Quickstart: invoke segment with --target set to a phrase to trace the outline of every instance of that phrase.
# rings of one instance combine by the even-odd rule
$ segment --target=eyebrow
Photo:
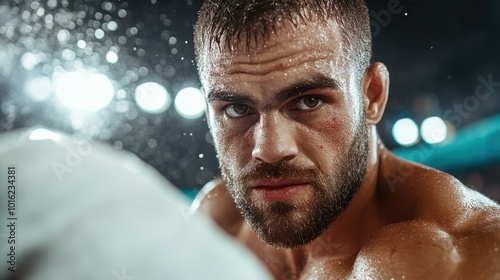
[[[313,89],[324,88],[329,88],[335,90],[341,90],[340,83],[336,80],[323,74],[317,74],[312,76],[298,82],[284,89],[277,94],[276,98],[278,102],[282,102],[292,97],[297,96],[308,91]],[[216,90],[208,93],[207,98],[208,102],[222,101],[226,102],[245,103],[254,103],[253,99],[249,97],[235,92],[225,91],[219,90],[221,91]]]

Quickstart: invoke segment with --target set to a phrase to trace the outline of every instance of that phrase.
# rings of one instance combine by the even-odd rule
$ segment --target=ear
[[[383,115],[387,101],[389,92],[389,73],[384,63],[376,62],[368,68],[365,74],[363,82],[363,94],[367,124],[374,125],[380,121]]]

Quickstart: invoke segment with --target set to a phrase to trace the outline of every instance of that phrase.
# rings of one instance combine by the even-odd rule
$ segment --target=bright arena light
[[[394,138],[397,143],[403,146],[410,146],[416,144],[419,138],[419,132],[417,124],[413,120],[409,118],[406,118],[399,120],[395,123],[393,127],[392,132]]]
[[[205,101],[203,95],[200,90],[196,88],[189,87],[180,91],[177,95],[175,99],[175,108],[178,114],[183,117],[187,119],[196,119],[200,117],[204,114],[205,110]]]
[[[88,71],[80,70],[82,71],[68,72],[62,73],[55,78],[55,93],[60,103],[69,108],[74,109],[81,109],[89,111],[98,111],[108,106],[112,100],[114,95],[114,88],[109,78],[102,74]]]
[[[426,142],[430,144],[435,144],[443,142],[446,138],[448,131],[447,126],[443,119],[436,117],[432,117],[425,119],[422,123],[421,127],[421,131],[422,139]]]
[[[158,114],[163,112],[167,110],[170,106],[172,101],[170,96],[164,86],[154,82],[148,82],[140,85],[136,88],[135,93],[135,99],[138,106],[144,111],[149,113]]]

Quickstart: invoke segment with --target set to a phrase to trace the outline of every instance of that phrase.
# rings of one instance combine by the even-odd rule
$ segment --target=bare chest
[[[320,258],[304,257],[293,253],[288,249],[281,249],[268,246],[255,235],[251,230],[237,238],[256,254],[276,279],[285,280],[314,279],[441,279],[447,279],[450,272],[455,271],[457,265],[462,259],[456,254],[456,249],[444,232],[430,231],[423,233],[422,227],[418,231],[408,232],[390,232],[377,237],[363,246],[359,251],[347,256],[339,257],[336,252],[329,252]],[[410,230],[411,225],[407,225],[406,231]]]

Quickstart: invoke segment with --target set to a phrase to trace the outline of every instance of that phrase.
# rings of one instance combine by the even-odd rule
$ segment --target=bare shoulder
[[[447,173],[422,165],[400,159],[389,153],[383,160],[379,182],[379,188],[384,190],[384,203],[391,206],[385,208],[387,212],[395,212],[394,210],[407,213],[406,217],[396,219],[397,221],[418,220],[430,221],[435,223],[451,232],[458,232],[483,226],[487,226],[493,222],[498,222],[500,209],[500,205],[482,194],[462,184],[459,180]]]
[[[405,171],[401,180],[392,185],[394,189],[386,193],[387,211],[409,213],[402,218],[399,217],[373,234],[363,247],[355,262],[353,274],[373,275],[374,279],[406,278],[415,279],[500,279],[500,205],[481,194],[465,186],[453,176],[428,167],[401,160],[389,164],[391,168]]]
[[[365,275],[370,276],[374,279],[469,279],[499,279],[500,273],[500,228],[498,224],[458,233],[451,233],[432,222],[421,220],[392,224],[383,228],[373,235],[360,252],[353,267],[353,275]]]
[[[226,187],[225,183],[220,177],[209,182],[201,189],[191,206],[191,211],[196,212],[198,211],[207,214],[221,227],[229,234],[235,236],[242,225],[243,219],[236,207],[234,202]]]
[[[460,262],[460,257],[451,237],[448,233],[439,228],[435,224],[424,221],[413,221],[407,222],[391,224],[383,228],[374,234],[359,253],[352,270],[354,275],[365,275],[369,276],[373,279],[446,279],[450,278],[449,272],[456,270]]]

